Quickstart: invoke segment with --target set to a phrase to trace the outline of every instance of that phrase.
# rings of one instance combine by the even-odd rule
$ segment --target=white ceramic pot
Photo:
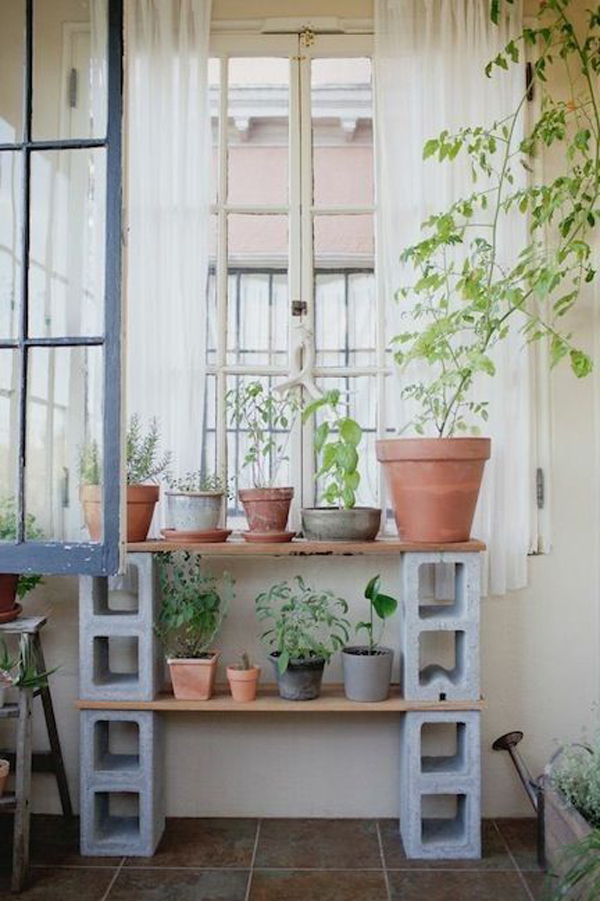
[[[164,493],[167,501],[167,524],[169,528],[181,531],[197,532],[213,530],[219,528],[223,492],[186,492],[168,491]]]

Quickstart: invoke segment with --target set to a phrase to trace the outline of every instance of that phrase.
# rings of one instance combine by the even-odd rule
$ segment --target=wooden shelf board
[[[389,555],[407,552],[480,552],[486,550],[486,544],[475,539],[466,542],[454,543],[428,544],[404,542],[397,539],[381,539],[370,542],[314,541],[298,539],[285,543],[248,543],[241,539],[235,538],[221,543],[178,543],[161,540],[151,540],[143,542],[129,543],[127,547],[129,552],[144,552],[153,553],[164,551],[188,550],[207,556],[299,556],[330,555]]]
[[[217,686],[213,697],[207,701],[192,700],[188,701],[176,700],[171,693],[162,693],[153,701],[115,701],[77,700],[74,705],[79,709],[124,710],[150,710],[168,713],[186,712],[209,713],[345,713],[396,714],[408,711],[455,711],[482,710],[485,706],[483,699],[458,701],[412,701],[400,697],[398,686],[393,686],[390,696],[386,701],[374,703],[355,702],[345,699],[342,685],[324,685],[320,698],[310,701],[300,702],[283,700],[279,696],[275,685],[265,685],[259,689],[258,697],[254,702],[242,703],[233,700],[226,686]]]

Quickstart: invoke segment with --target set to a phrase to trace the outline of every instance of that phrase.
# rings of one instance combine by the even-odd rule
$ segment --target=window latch
[[[300,317],[307,314],[307,302],[302,300],[293,300],[291,306],[292,316],[296,317]]]

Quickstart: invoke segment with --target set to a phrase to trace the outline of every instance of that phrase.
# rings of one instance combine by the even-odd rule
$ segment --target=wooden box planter
[[[563,876],[569,868],[567,849],[585,837],[592,832],[592,828],[584,818],[557,789],[553,787],[549,780],[544,779],[543,808],[544,846],[546,867],[548,872],[557,876]],[[590,897],[583,884],[576,895],[569,895],[570,901],[577,899],[588,901]]]

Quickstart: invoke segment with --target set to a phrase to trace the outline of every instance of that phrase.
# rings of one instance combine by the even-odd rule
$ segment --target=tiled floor
[[[545,880],[536,863],[534,820],[524,819],[485,821],[483,830],[484,856],[481,861],[406,861],[398,835],[396,821],[337,820],[171,819],[157,853],[153,858],[83,858],[78,855],[78,823],[67,824],[60,817],[38,816],[32,822],[32,862],[30,886],[20,897],[25,901],[230,901],[533,901],[542,897]],[[10,822],[4,816],[0,821],[0,901],[9,900]]]

